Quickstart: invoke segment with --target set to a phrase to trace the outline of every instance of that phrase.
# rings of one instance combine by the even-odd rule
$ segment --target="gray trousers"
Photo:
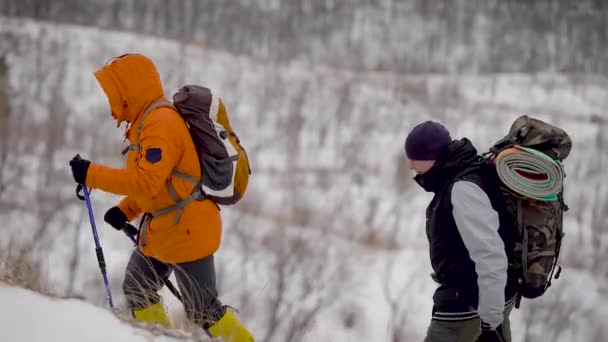
[[[159,303],[161,299],[158,292],[164,285],[164,278],[168,278],[174,271],[182,297],[184,308],[188,318],[195,323],[206,329],[211,325],[216,322],[223,316],[225,309],[217,297],[216,281],[213,255],[191,262],[176,264],[165,264],[153,258],[145,256],[136,248],[131,256],[126,269],[123,285],[123,290],[130,310],[142,309],[154,304]]]

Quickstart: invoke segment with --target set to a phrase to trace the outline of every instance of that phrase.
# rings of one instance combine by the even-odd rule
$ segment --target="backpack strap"
[[[201,181],[180,172],[173,170],[171,174],[173,176],[187,181],[195,185],[195,186],[190,196],[184,199],[180,199],[170,179],[167,182],[168,193],[175,203],[174,205],[164,208],[154,212],[148,213],[151,217],[161,216],[177,210],[174,221],[176,225],[178,224],[184,209],[188,204],[205,197],[200,185]],[[171,103],[163,99],[152,103],[143,113],[137,128],[137,144],[131,144],[121,152],[125,155],[129,150],[138,151],[142,148],[139,143],[144,122],[147,115],[155,109],[162,107],[167,107],[171,108],[179,113],[176,107]]]
[[[175,223],[178,223],[184,207],[188,204],[199,198],[201,194],[197,186],[189,198],[182,200],[180,199],[170,181],[168,181],[167,184],[169,194],[176,203],[176,204],[167,208],[154,212],[148,214],[152,217],[155,217],[166,214],[177,209],[178,211],[175,218]],[[178,111],[174,105],[165,99],[161,99],[150,104],[143,113],[141,118],[139,119],[139,123],[137,127],[137,144],[131,144],[121,151],[123,155],[130,151],[137,151],[141,150],[140,141],[145,119],[153,110],[163,107],[167,107],[172,109]],[[171,175],[184,179],[193,181],[194,183],[198,183],[198,181],[194,181],[194,179],[186,175],[180,173],[174,170]],[[144,236],[147,227],[143,227]]]
[[[194,178],[174,170],[172,173],[173,176],[180,178],[194,184],[197,184],[201,181]]]
[[[191,195],[185,199],[180,199],[175,189],[170,181],[167,182],[168,190],[169,194],[176,203],[173,205],[163,209],[150,213],[154,217],[163,215],[171,212],[177,210],[175,218],[175,224],[177,224],[185,207],[189,204],[203,197],[203,194],[199,185],[200,181],[194,178],[174,170],[172,172],[172,176],[185,180],[196,185]]]
[[[192,194],[184,200],[180,200],[173,189],[171,183],[168,183],[169,193],[176,203],[176,204],[160,210],[150,213],[151,217],[155,217],[167,214],[173,211],[177,210],[177,212],[174,220],[175,224],[179,223],[180,218],[183,211],[186,206],[191,203],[199,199],[202,194],[199,187],[196,187]]]
[[[528,239],[527,232],[526,233],[525,228],[523,225],[523,216],[522,201],[519,197],[517,200],[516,219],[518,232],[523,239],[522,244],[522,271],[523,281],[525,282],[527,270]],[[515,305],[516,309],[520,307],[521,299],[522,298],[521,291],[518,291]]]
[[[141,149],[140,142],[141,133],[143,129],[144,122],[149,113],[156,109],[163,107],[168,107],[174,109],[176,112],[177,110],[174,105],[165,99],[161,99],[156,101],[149,105],[143,113],[141,118],[139,119],[139,123],[137,129],[137,144],[130,144],[120,152],[124,155],[130,151],[138,151]]]
[[[517,213],[516,211],[517,219],[517,226],[518,232],[523,239],[522,246],[522,264],[524,281],[526,280],[527,262],[527,256],[528,252],[527,250],[528,242],[528,238],[526,230],[523,224],[523,217],[522,200],[518,198],[517,201]]]

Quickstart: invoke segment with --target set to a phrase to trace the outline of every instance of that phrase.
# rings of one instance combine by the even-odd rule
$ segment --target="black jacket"
[[[454,141],[441,151],[432,169],[422,175],[418,175],[415,179],[424,189],[436,194],[427,209],[427,219],[426,232],[430,247],[430,257],[435,279],[440,285],[434,296],[435,312],[462,313],[465,320],[477,315],[479,292],[476,266],[464,241],[453,214],[452,191],[455,183],[463,181],[472,183],[481,189],[490,200],[491,205],[498,215],[498,232],[504,244],[504,249],[508,264],[512,262],[514,222],[505,209],[493,169],[478,155],[476,150],[468,139]],[[514,277],[509,277],[505,291],[505,298],[509,301],[514,295],[515,291],[512,285]],[[500,248],[500,240],[496,247]],[[456,317],[450,314],[450,318]]]

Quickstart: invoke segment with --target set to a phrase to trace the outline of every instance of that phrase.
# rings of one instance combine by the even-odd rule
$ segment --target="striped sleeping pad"
[[[563,168],[560,162],[553,159],[540,151],[516,145],[516,146],[501,151],[496,157],[494,161],[498,176],[505,186],[514,192],[525,197],[545,201],[552,201],[558,199],[558,195],[562,190],[564,174]]]

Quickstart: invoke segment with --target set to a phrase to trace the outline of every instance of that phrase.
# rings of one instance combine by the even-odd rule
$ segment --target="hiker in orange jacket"
[[[151,60],[141,54],[127,54],[112,59],[94,74],[108,98],[112,116],[119,126],[125,120],[129,125],[125,136],[131,144],[125,168],[117,169],[75,158],[70,161],[73,177],[77,183],[108,192],[124,196],[117,206],[110,208],[105,216],[105,220],[117,229],[123,229],[127,223],[144,213],[137,246],[127,266],[123,288],[129,306],[137,319],[169,325],[169,320],[158,292],[163,286],[162,278],[168,277],[174,270],[184,301],[184,306],[189,318],[217,337],[221,336],[235,342],[253,341],[253,337],[239,321],[235,314],[224,306],[217,298],[213,254],[218,250],[221,239],[222,224],[219,209],[211,200],[194,201],[188,204],[181,210],[159,215],[148,215],[175,205],[174,195],[181,199],[189,198],[194,185],[186,180],[171,175],[173,171],[201,180],[201,170],[196,150],[184,120],[173,108],[153,106],[159,101],[166,101],[159,73]],[[172,184],[175,194],[171,193],[168,183]]]

